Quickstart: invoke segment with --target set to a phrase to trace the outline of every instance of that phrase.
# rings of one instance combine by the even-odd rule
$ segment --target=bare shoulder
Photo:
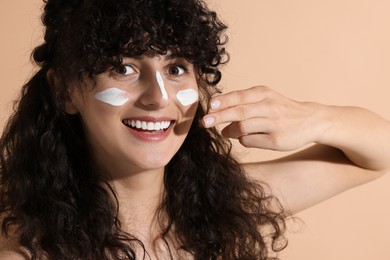
[[[20,246],[16,239],[10,238],[6,238],[1,235],[0,236],[0,259],[3,260],[27,260],[31,259],[29,255],[27,250]]]

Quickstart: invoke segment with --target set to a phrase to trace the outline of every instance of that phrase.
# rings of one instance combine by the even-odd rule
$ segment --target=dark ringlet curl
[[[43,22],[46,27],[45,38],[45,43],[36,49],[33,57],[39,63],[52,67],[61,78],[68,80],[83,73],[87,73],[92,76],[101,73],[111,66],[120,65],[124,56],[138,56],[151,49],[163,55],[169,51],[174,55],[185,57],[196,67],[200,77],[207,85],[215,85],[220,81],[221,75],[217,67],[229,59],[223,47],[227,40],[226,36],[221,35],[226,26],[218,20],[215,12],[208,11],[202,1],[186,1],[182,0],[170,1],[161,0],[149,1],[128,1],[74,0],[72,1],[47,1],[43,18]]]
[[[229,60],[224,48],[227,40],[223,33],[226,27],[201,0],[46,0],[42,20],[45,27],[44,42],[34,49],[32,56],[41,69],[23,86],[17,105],[6,126],[0,141],[0,204],[1,228],[3,236],[16,236],[20,245],[27,249],[33,259],[136,259],[135,248],[144,247],[140,240],[122,230],[118,215],[119,207],[117,199],[104,175],[100,174],[91,158],[79,115],[66,115],[63,108],[68,96],[70,82],[76,80],[81,81],[84,74],[92,78],[112,67],[119,66],[125,56],[138,56],[150,51],[160,54],[168,53],[185,58],[194,65],[204,100],[199,106],[187,138],[180,149],[167,166],[164,178],[166,193],[158,211],[158,219],[163,230],[162,238],[167,241],[173,236],[179,248],[193,254],[196,259],[272,259],[270,252],[281,250],[287,244],[283,236],[285,225],[283,211],[276,199],[267,192],[265,184],[249,181],[238,163],[231,155],[231,143],[214,129],[205,129],[201,124],[209,100],[221,78],[219,66]]]

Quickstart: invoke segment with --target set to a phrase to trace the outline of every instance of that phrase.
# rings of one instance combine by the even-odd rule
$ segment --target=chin
[[[151,170],[156,169],[163,168],[169,163],[173,156],[169,157],[166,155],[162,156],[158,155],[149,155],[144,158],[144,159],[140,164],[139,166],[144,169],[147,170]]]

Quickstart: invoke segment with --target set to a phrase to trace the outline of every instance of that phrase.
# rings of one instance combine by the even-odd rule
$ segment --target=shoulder
[[[12,238],[6,238],[1,235],[0,236],[0,259],[3,260],[27,260],[31,259],[29,255],[27,250],[20,246],[16,239]]]

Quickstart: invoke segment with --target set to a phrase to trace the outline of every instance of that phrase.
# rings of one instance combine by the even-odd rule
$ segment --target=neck
[[[158,232],[157,228],[158,224],[156,220],[156,212],[163,198],[164,190],[164,185],[163,181],[164,175],[164,168],[159,169],[142,171],[120,178],[113,179],[109,182],[113,188],[118,200],[119,208],[120,220],[125,231],[135,235],[141,240],[145,239],[149,240],[154,238]]]
[[[143,171],[130,175],[125,178],[111,179],[110,184],[113,188],[118,200],[119,206],[119,215],[123,231],[127,232],[132,235],[141,240],[152,259],[170,259],[170,253],[166,243],[168,243],[171,249],[175,249],[175,238],[168,236],[168,240],[162,241],[161,236],[162,230],[157,218],[157,210],[162,201],[164,194],[164,168],[160,169]],[[190,254],[183,252],[173,252],[173,253],[177,259],[193,259]],[[143,255],[143,250],[136,248],[139,254]]]

